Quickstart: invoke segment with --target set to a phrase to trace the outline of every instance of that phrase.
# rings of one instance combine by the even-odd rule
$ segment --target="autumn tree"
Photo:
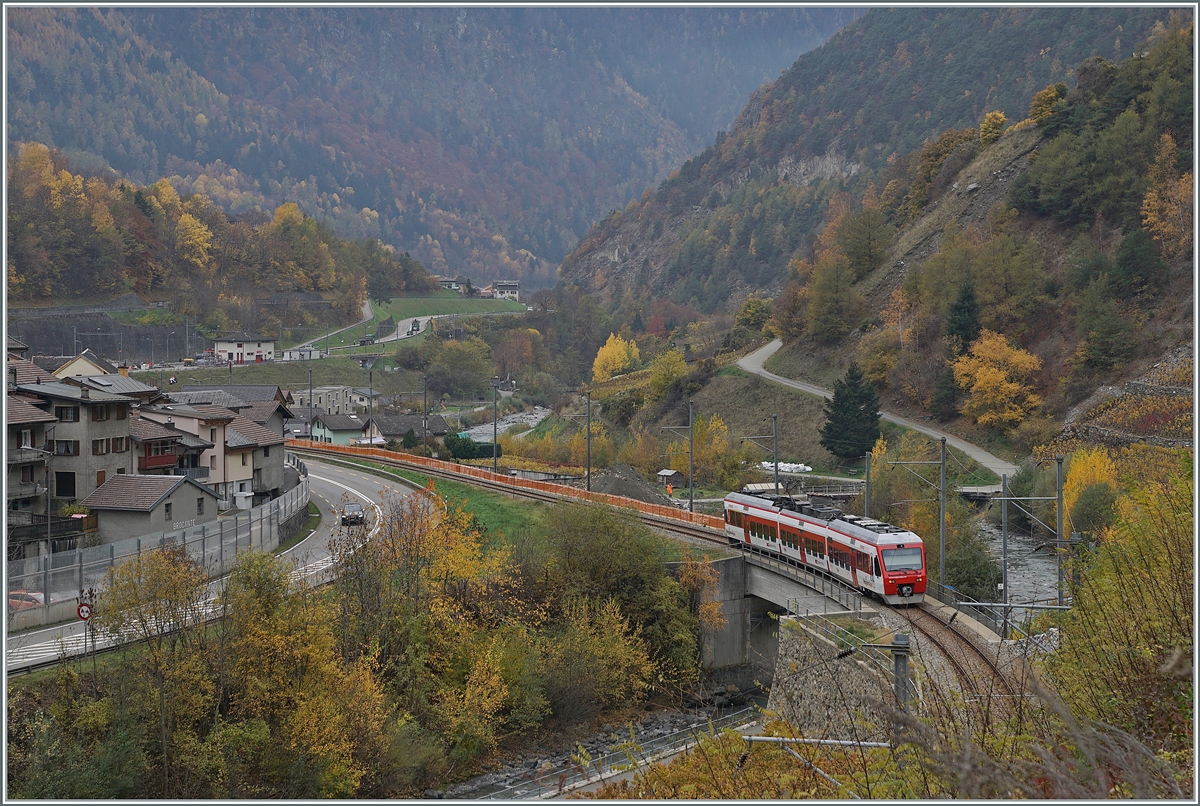
[[[980,146],[986,147],[999,139],[1003,133],[1007,120],[1003,112],[998,110],[988,111],[981,123],[979,129]]]
[[[1040,126],[1045,124],[1054,112],[1058,110],[1058,103],[1067,95],[1067,88],[1064,83],[1060,82],[1049,86],[1035,93],[1031,102],[1028,116],[1031,121]]]
[[[144,666],[156,694],[162,792],[165,798],[187,793],[179,787],[175,761],[179,748],[176,739],[185,741],[196,723],[210,711],[213,686],[204,673],[200,651],[207,595],[205,570],[181,546],[144,552],[133,559],[112,567],[106,576],[91,627],[120,641],[137,640],[144,645]]]
[[[640,362],[640,354],[635,341],[626,340],[614,333],[610,333],[608,340],[597,352],[592,369],[592,380],[597,383],[606,381],[617,375],[637,367]]]
[[[864,377],[856,362],[851,362],[842,378],[835,382],[832,396],[824,405],[826,420],[820,430],[820,444],[829,452],[841,458],[860,458],[872,448],[879,436],[879,399],[876,390]]]
[[[812,280],[806,327],[806,333],[816,341],[827,344],[834,342],[847,334],[853,329],[862,313],[864,302],[862,295],[854,287],[854,270],[848,258],[839,250],[827,250],[819,256]]]
[[[1080,568],[1080,584],[1073,589],[1073,607],[1064,617],[1059,649],[1047,663],[1058,691],[1077,714],[1108,723],[1169,754],[1182,753],[1190,757],[1194,739],[1193,722],[1192,654],[1194,650],[1193,562],[1194,550],[1194,490],[1190,455],[1175,454],[1177,465],[1166,478],[1143,477],[1137,486],[1117,501],[1117,521],[1091,555],[1074,559]],[[1087,476],[1100,466],[1089,462]]]
[[[879,205],[872,184],[866,192],[861,209],[855,213],[848,213],[841,218],[837,229],[836,243],[848,260],[855,281],[860,280],[880,266],[891,245],[894,235],[894,228],[887,223],[886,217]]]
[[[1142,203],[1141,214],[1146,228],[1160,244],[1164,255],[1174,257],[1191,251],[1193,236],[1193,176],[1189,170],[1177,177],[1175,172],[1176,154],[1176,142],[1169,132],[1164,132],[1160,137],[1155,152],[1155,158],[1148,177],[1148,187]]]
[[[1041,398],[1030,390],[1028,384],[1031,377],[1041,366],[1041,359],[1017,347],[1012,346],[1002,334],[985,330],[967,352],[952,363],[956,383],[969,394],[960,410],[982,425],[1016,426],[1041,403]]]
[[[649,368],[650,373],[648,401],[653,403],[663,399],[668,395],[678,382],[682,381],[687,375],[688,369],[683,354],[677,349],[673,348],[662,353],[654,359]]]

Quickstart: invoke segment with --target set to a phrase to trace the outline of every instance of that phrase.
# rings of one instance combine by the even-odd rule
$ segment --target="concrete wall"
[[[769,685],[772,679],[777,647],[777,622],[768,615],[780,608],[747,592],[747,566],[740,556],[713,562],[719,574],[717,596],[726,624],[720,631],[701,629],[701,671],[708,682],[736,685],[744,691],[758,684]]]

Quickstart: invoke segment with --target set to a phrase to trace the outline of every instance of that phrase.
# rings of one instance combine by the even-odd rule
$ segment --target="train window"
[[[777,528],[773,525],[768,527],[769,531],[769,540],[773,542],[777,539]]]
[[[872,557],[873,565],[873,575],[877,577],[881,576],[880,567],[878,557]]]
[[[922,564],[921,550],[918,546],[900,549],[882,549],[883,564],[886,570],[892,571],[911,570],[921,570]]]

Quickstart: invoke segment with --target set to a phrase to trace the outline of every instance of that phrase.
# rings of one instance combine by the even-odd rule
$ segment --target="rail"
[[[384,461],[420,472],[429,472],[472,477],[495,487],[507,488],[513,491],[527,491],[562,499],[576,499],[634,509],[651,519],[675,523],[683,523],[724,532],[724,517],[697,513],[691,513],[669,506],[652,504],[620,496],[582,490],[566,485],[520,478],[497,473],[481,468],[410,454],[399,453],[377,448],[354,446],[344,446],[290,439],[286,446],[295,449]]]
[[[1000,637],[1005,637],[1002,617],[994,608],[982,604],[970,597],[960,593],[948,586],[944,587],[930,579],[927,583],[926,595],[967,615]]]

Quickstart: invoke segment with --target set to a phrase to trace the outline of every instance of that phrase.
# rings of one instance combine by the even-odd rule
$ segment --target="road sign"
[[[79,604],[77,611],[78,617],[82,620],[87,621],[90,617],[92,613],[92,604],[86,602]]]

